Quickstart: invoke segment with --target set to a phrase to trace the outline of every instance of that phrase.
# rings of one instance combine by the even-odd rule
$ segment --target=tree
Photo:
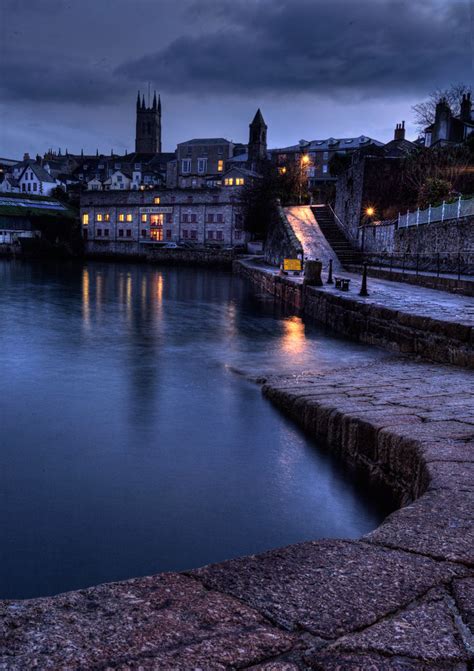
[[[445,89],[439,88],[431,92],[426,100],[416,104],[412,108],[415,118],[416,125],[419,131],[423,131],[425,127],[429,126],[434,122],[436,106],[441,98],[445,98],[451,109],[454,115],[458,115],[460,111],[460,102],[464,94],[471,93],[471,86],[461,83],[451,85]]]

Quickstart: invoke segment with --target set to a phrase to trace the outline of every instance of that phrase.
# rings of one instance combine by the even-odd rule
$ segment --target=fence
[[[413,212],[407,211],[404,215],[399,214],[398,219],[398,228],[421,225],[433,222],[442,222],[446,220],[458,219],[474,215],[474,198],[462,200],[461,195],[458,200],[452,203],[443,202],[441,206],[435,207],[430,206],[424,210],[417,209]]]
[[[412,254],[408,253],[404,254],[381,253],[375,254],[366,254],[365,259],[369,267],[388,270],[405,274],[412,274],[416,275],[423,274],[435,275],[438,277],[445,275],[450,275],[458,279],[474,277],[474,252],[467,250],[462,250],[456,253]]]

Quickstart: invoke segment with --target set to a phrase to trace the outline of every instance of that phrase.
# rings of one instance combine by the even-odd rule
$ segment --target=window
[[[213,240],[214,238],[214,231],[210,230],[207,232],[207,236],[208,240]]]
[[[220,230],[216,232],[217,241],[218,240],[222,241],[223,239],[223,231]]]
[[[104,236],[107,237],[109,236],[109,229],[104,229]]]
[[[190,218],[191,223],[196,223],[197,219],[197,215],[196,214],[192,214],[191,213]]]
[[[160,197],[154,197],[154,201],[153,199],[154,204],[160,204]]]
[[[325,164],[323,166],[323,172],[325,175],[328,171],[328,166],[329,165]]]
[[[171,224],[172,222],[172,215],[171,213],[167,213],[165,219],[166,217],[166,222],[167,224]]]
[[[238,186],[244,185],[244,178],[236,178],[235,180],[235,184]]]
[[[82,217],[82,222],[84,226],[87,226],[89,223],[89,215],[88,213],[84,213]]]
[[[214,214],[210,213],[207,216],[207,223],[213,223],[214,221]]]
[[[223,215],[222,213],[218,213],[217,216],[217,222],[219,223],[223,223]]]
[[[118,236],[122,238],[123,236],[124,238],[124,230],[122,229],[118,229]]]
[[[101,237],[102,235],[102,231],[101,229],[97,229],[96,231],[96,235],[97,237]]]
[[[119,213],[118,218],[119,221],[121,222],[125,221],[125,215],[123,213]]]
[[[183,238],[186,239],[188,238],[188,231],[187,229],[183,229]]]
[[[193,240],[197,240],[197,230],[193,229],[191,231],[191,239]]]
[[[147,234],[147,232],[144,228],[143,230],[142,228],[141,233],[142,238],[146,238]]]
[[[108,222],[110,221],[110,214],[108,213],[107,212],[104,216],[105,221]]]
[[[132,233],[131,229],[127,229],[126,232],[126,236],[127,238],[131,238],[132,237]]]
[[[101,222],[103,221],[103,215],[100,213],[98,213],[96,217],[96,221]]]
[[[135,163],[134,165],[134,169],[136,170],[140,170],[141,166],[141,164],[139,163]]]
[[[126,221],[128,222],[132,222],[133,218],[131,213],[127,213],[126,217]]]
[[[198,158],[198,173],[201,174],[205,174],[207,171],[207,158]]]
[[[232,178],[225,178],[224,182],[225,184],[225,186],[233,186],[234,182],[234,179]]]
[[[123,181],[122,175],[117,175],[116,178],[117,182],[122,182],[122,179]]]
[[[223,146],[219,146],[218,149],[218,153],[219,155],[223,155],[224,151],[224,150]]]
[[[329,153],[328,151],[324,151],[323,154],[323,160],[327,161],[329,157]]]
[[[222,172],[224,168],[224,162],[221,158],[220,160],[219,158],[217,166],[217,170],[218,172]]]
[[[167,229],[166,232],[166,238],[167,240],[171,240],[172,234],[172,233],[171,229]]]
[[[182,214],[182,223],[188,223],[188,214]]]
[[[37,183],[35,183],[37,182],[33,183],[33,191],[37,191]]]
[[[192,203],[193,201],[193,197],[191,196],[187,196],[187,201],[188,203]]]
[[[191,171],[191,159],[183,159],[182,162],[182,173],[185,174],[189,174]]]
[[[236,240],[240,240],[241,238],[241,232],[240,230],[236,230],[234,233],[234,237]]]
[[[146,223],[147,221],[147,214],[142,214],[141,217],[141,221],[142,223]]]
[[[29,193],[31,190],[31,185],[29,182],[27,186],[28,188]]]

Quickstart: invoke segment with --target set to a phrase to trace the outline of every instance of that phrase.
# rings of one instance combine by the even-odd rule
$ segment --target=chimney
[[[29,153],[24,153],[24,155],[23,160],[26,161],[30,160],[30,156]]]
[[[394,133],[394,140],[404,140],[405,138],[405,121],[402,121],[402,123],[397,123],[396,126]]]
[[[463,121],[471,122],[471,95],[469,91],[467,94],[463,94],[460,107],[460,119]]]

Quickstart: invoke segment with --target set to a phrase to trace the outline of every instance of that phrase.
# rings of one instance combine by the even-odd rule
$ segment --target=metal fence
[[[441,206],[433,207],[430,205],[427,209],[423,210],[418,209],[412,212],[408,211],[404,214],[399,214],[398,219],[398,228],[421,225],[433,222],[442,222],[446,220],[458,219],[474,215],[474,198],[463,200],[460,196],[457,201],[450,203],[443,202]]]
[[[391,273],[412,274],[425,274],[439,276],[450,276],[460,279],[465,278],[474,279],[474,251],[468,250],[462,250],[457,253],[410,254],[394,254],[390,253],[366,254],[364,258],[369,267],[387,270]]]

